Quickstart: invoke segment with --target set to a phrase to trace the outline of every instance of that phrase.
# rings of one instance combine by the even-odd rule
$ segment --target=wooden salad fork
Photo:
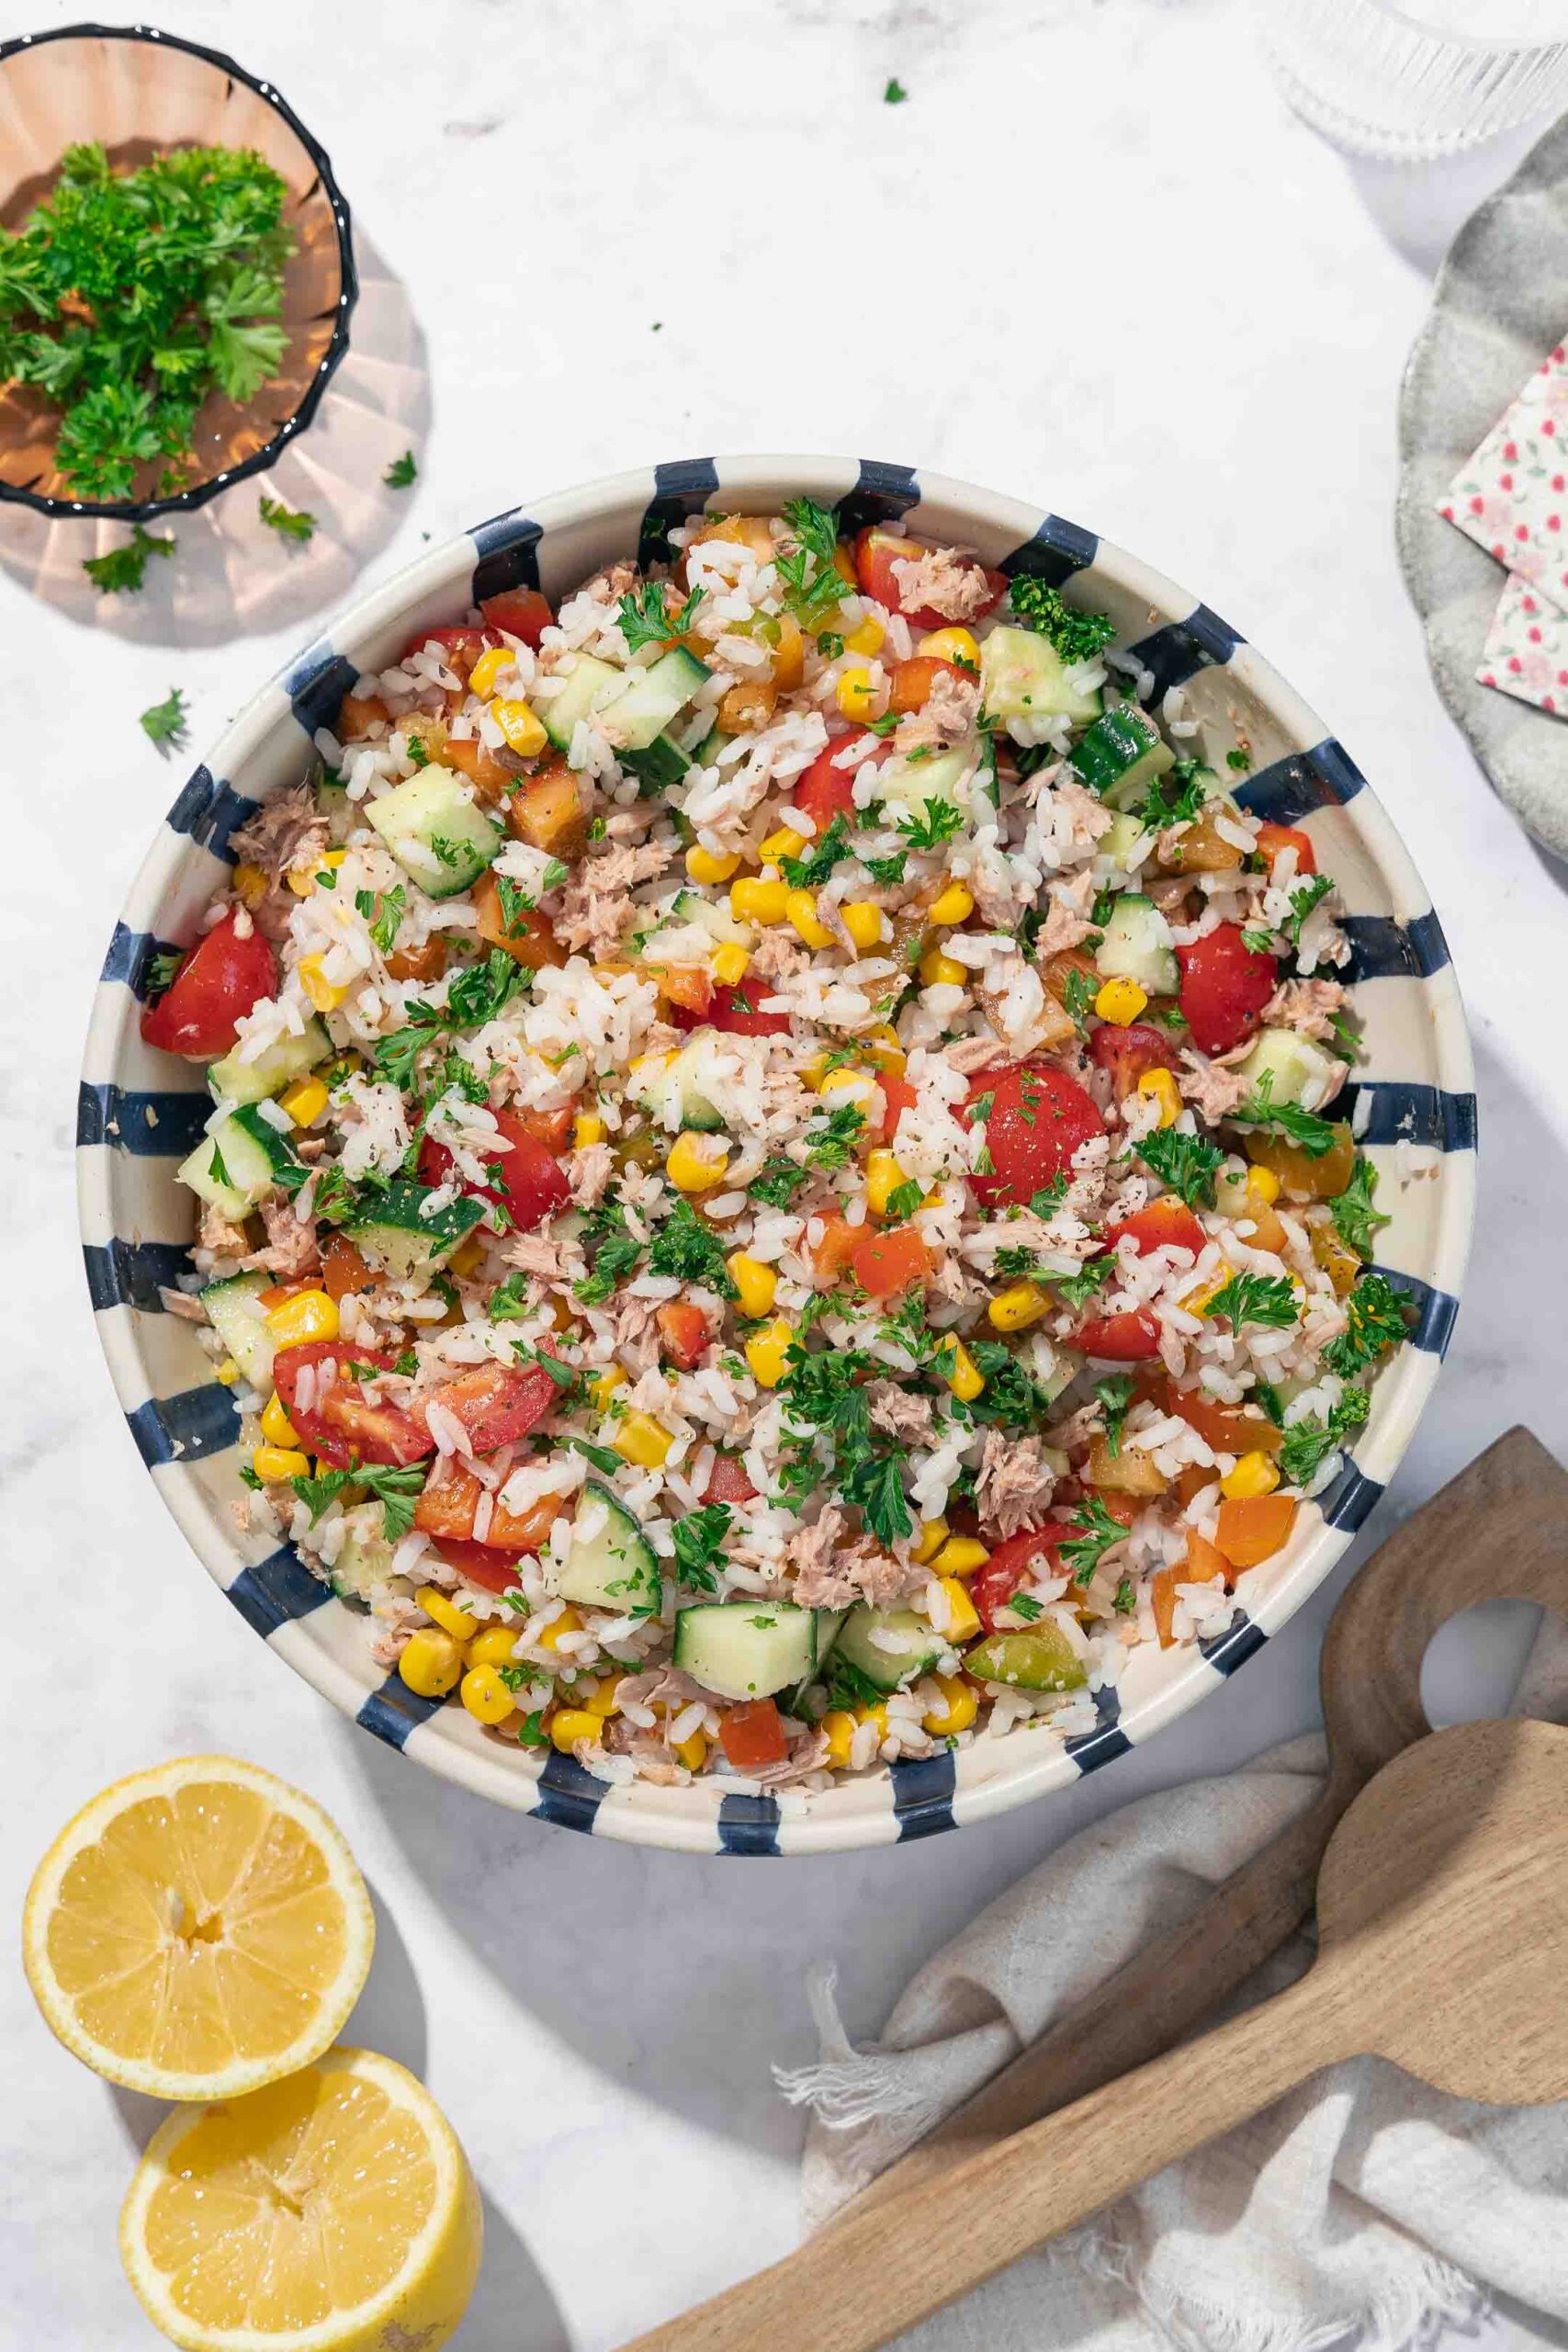
[[[818,2352],[827,2312],[835,2352],[871,2352],[1042,2242],[1066,2230],[1192,2150],[1254,2116],[1325,2065],[1370,2052],[1453,2096],[1500,2104],[1540,2103],[1568,2097],[1568,1729],[1530,1721],[1464,1724],[1421,1739],[1390,1762],[1355,1799],[1329,1842],[1316,1886],[1320,1952],[1309,1973],[1284,1993],[903,2192],[861,2206],[768,2270],[641,2337],[626,2352]]]

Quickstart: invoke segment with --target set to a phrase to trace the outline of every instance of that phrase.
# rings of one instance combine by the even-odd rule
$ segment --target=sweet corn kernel
[[[956,959],[944,954],[939,948],[931,948],[921,956],[918,968],[922,984],[928,987],[939,985],[963,986],[969,978],[967,968]]]
[[[264,870],[253,863],[242,862],[233,869],[232,887],[236,895],[244,905],[253,910],[265,898],[270,885]]]
[[[611,1675],[596,1684],[591,1692],[584,1692],[580,1703],[585,1711],[602,1719],[605,1719],[620,1712],[619,1691],[626,1676],[617,1673]]]
[[[969,1727],[978,1713],[979,1694],[960,1676],[939,1676],[934,1678],[942,1693],[941,1701],[922,1716],[922,1727],[934,1737],[951,1737]]]
[[[219,1384],[227,1387],[236,1385],[242,1378],[241,1367],[234,1359],[228,1357],[217,1365],[214,1375]]]
[[[869,1033],[864,1042],[867,1057],[881,1072],[890,1075],[901,1075],[905,1069],[907,1058],[895,1029],[885,1023]]]
[[[1136,1091],[1139,1094],[1156,1100],[1159,1107],[1159,1125],[1162,1129],[1173,1126],[1181,1114],[1183,1104],[1175,1079],[1169,1069],[1159,1068],[1146,1071],[1138,1079]]]
[[[960,1401],[972,1402],[984,1389],[986,1383],[968,1350],[961,1340],[956,1340],[942,1360],[942,1375],[951,1391]]]
[[[610,1363],[591,1382],[589,1393],[597,1409],[603,1412],[607,1410],[615,1389],[626,1382],[626,1374],[619,1363]]]
[[[857,1727],[855,1717],[845,1710],[834,1710],[825,1714],[820,1720],[818,1727],[827,1737],[827,1761],[840,1770],[848,1767],[855,1731]]]
[[[695,1773],[701,1770],[708,1751],[708,1743],[704,1732],[699,1728],[682,1741],[674,1744],[672,1751],[679,1761],[687,1770]]]
[[[998,1331],[1017,1331],[1029,1327],[1050,1311],[1051,1302],[1048,1295],[1033,1283],[1023,1279],[992,1296],[987,1308],[988,1320]]]
[[[418,1605],[433,1622],[459,1643],[467,1644],[476,1633],[476,1623],[471,1613],[460,1607],[453,1598],[437,1587],[427,1586],[419,1589],[415,1597]]]
[[[1248,1167],[1245,1187],[1266,1204],[1272,1205],[1279,1198],[1281,1188],[1280,1180],[1273,1170],[1257,1164]]]
[[[727,942],[716,948],[713,957],[714,977],[721,985],[734,987],[743,978],[751,960],[750,951],[738,943]]]
[[[869,658],[878,653],[885,640],[886,633],[884,627],[873,615],[867,615],[854,631],[845,636],[844,644],[846,651]]]
[[[915,649],[919,655],[978,669],[980,665],[980,649],[975,635],[966,628],[955,626],[942,628],[922,638]]]
[[[614,1448],[624,1459],[638,1466],[651,1468],[661,1466],[674,1443],[670,1434],[659,1422],[642,1411],[629,1411],[618,1425],[613,1442]]]
[[[935,1557],[948,1540],[949,1531],[945,1519],[921,1521],[917,1540],[912,1548],[912,1556],[918,1564],[927,1565]]]
[[[484,1261],[487,1245],[487,1238],[482,1229],[468,1238],[453,1254],[448,1262],[450,1272],[460,1279],[470,1279],[476,1274]]]
[[[329,1100],[329,1089],[320,1079],[312,1076],[297,1081],[279,1096],[279,1104],[297,1127],[310,1128],[326,1107]]]
[[[1179,1302],[1184,1310],[1194,1315],[1201,1315],[1226,1286],[1231,1277],[1231,1271],[1228,1267],[1219,1279],[1194,1287],[1192,1291],[1180,1296]]]
[[[741,860],[738,854],[716,854],[698,844],[687,849],[685,859],[686,871],[690,879],[701,885],[715,886],[728,882],[738,871]]]
[[[854,1710],[857,1727],[870,1723],[875,1726],[876,1747],[878,1750],[887,1736],[889,1724],[888,1710],[886,1702],[879,1702],[874,1704],[863,1704]]]
[[[253,1467],[257,1477],[265,1483],[281,1482],[295,1476],[309,1476],[310,1467],[310,1458],[303,1451],[262,1444],[256,1448],[253,1457]]]
[[[738,920],[751,922],[765,927],[780,924],[786,919],[789,892],[782,879],[747,876],[737,879],[730,886],[728,902],[730,913]]]
[[[882,693],[864,667],[855,666],[842,673],[836,687],[837,705],[843,717],[863,723],[877,716]]]
[[[490,704],[490,714],[500,728],[509,748],[521,756],[531,757],[543,749],[548,740],[545,727],[526,702],[520,699],[497,699]]]
[[[278,1395],[275,1392],[270,1397],[260,1417],[260,1427],[263,1437],[269,1445],[280,1447],[299,1447],[299,1440]]]
[[[563,1636],[581,1630],[582,1621],[577,1610],[569,1603],[535,1637],[536,1646],[552,1654],[556,1652]]]
[[[886,1214],[893,1193],[908,1180],[900,1163],[891,1150],[878,1149],[871,1153],[866,1163],[866,1193],[868,1212],[879,1217]]]
[[[305,994],[315,1011],[323,1013],[334,1011],[349,994],[349,984],[333,982],[325,977],[322,956],[318,953],[302,956],[297,967],[297,974]]]
[[[549,1736],[554,1747],[562,1754],[570,1754],[578,1742],[586,1740],[596,1744],[602,1740],[604,1733],[604,1718],[585,1709],[571,1708],[558,1710],[552,1718],[549,1727]]]
[[[495,1725],[504,1721],[513,1711],[513,1698],[499,1670],[491,1665],[470,1665],[463,1676],[459,1689],[461,1703],[468,1713],[481,1724]]]
[[[966,1641],[980,1629],[981,1620],[963,1583],[953,1577],[942,1577],[940,1582],[948,1605],[949,1621],[945,1637],[954,1645]]]
[[[573,1146],[578,1150],[585,1150],[604,1142],[606,1132],[604,1119],[596,1112],[584,1112],[577,1114],[573,1125]]]
[[[948,885],[926,911],[928,920],[935,924],[951,927],[964,922],[973,911],[975,903],[972,894],[964,885],[955,882]]]
[[[333,872],[344,863],[347,853],[344,847],[321,854],[308,863],[289,869],[288,878],[290,888],[296,897],[306,898],[317,888],[322,871]]]
[[[777,1278],[771,1265],[738,1250],[727,1260],[727,1267],[739,1293],[737,1304],[739,1313],[748,1317],[759,1318],[771,1312],[776,1294]]]
[[[297,1294],[278,1306],[265,1317],[266,1326],[279,1347],[286,1347],[333,1340],[339,1336],[338,1304],[322,1290],[311,1290]]]
[[[843,924],[856,948],[863,954],[881,944],[884,924],[883,911],[875,903],[868,901],[842,902],[839,910]]]
[[[987,1546],[977,1538],[960,1534],[948,1536],[929,1563],[933,1573],[943,1579],[971,1576],[988,1562],[990,1554]]]
[[[434,1627],[416,1629],[399,1657],[398,1671],[402,1682],[419,1696],[434,1699],[446,1697],[457,1683],[463,1673],[463,1654],[459,1645],[449,1634]]]
[[[834,944],[833,935],[818,917],[815,895],[809,890],[802,888],[789,891],[786,901],[786,912],[789,922],[807,946],[817,950]]]
[[[1221,1481],[1222,1491],[1228,1499],[1238,1500],[1262,1497],[1272,1491],[1280,1484],[1280,1473],[1278,1465],[1269,1454],[1260,1450],[1242,1454],[1234,1467]]]
[[[761,864],[778,863],[784,856],[798,857],[807,845],[807,837],[793,828],[782,827],[768,835],[760,845],[758,855]]]
[[[512,1664],[519,1628],[514,1623],[487,1623],[468,1645],[468,1654],[470,1665],[501,1668]]]
[[[473,694],[482,698],[489,698],[493,693],[502,674],[513,666],[515,657],[512,647],[501,646],[487,649],[475,662],[468,677],[468,687]]]
[[[1094,1011],[1099,1019],[1118,1026],[1125,1026],[1135,1021],[1147,1006],[1147,993],[1136,981],[1123,978],[1116,978],[1104,981],[1094,999]]]
[[[685,1131],[678,1136],[668,1155],[665,1170],[671,1182],[679,1191],[690,1194],[710,1190],[723,1182],[729,1163],[729,1154],[725,1145],[710,1136]]]
[[[766,1389],[775,1387],[784,1375],[788,1351],[795,1339],[793,1328],[785,1319],[779,1318],[748,1340],[745,1348],[746,1360],[754,1378]]]

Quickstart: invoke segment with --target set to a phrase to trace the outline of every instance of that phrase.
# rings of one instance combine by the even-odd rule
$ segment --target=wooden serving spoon
[[[1181,2156],[1259,2112],[1321,2067],[1356,2054],[1377,2053],[1450,2095],[1497,2104],[1534,2104],[1568,2098],[1568,1728],[1521,1721],[1467,1724],[1427,1736],[1389,1764],[1353,1803],[1329,1845],[1317,1884],[1320,1954],[1308,1974],[1287,1992],[909,2190],[852,2215],[757,2277],[639,2338],[626,2352],[819,2352],[828,2311],[834,2352],[871,2352],[1040,2243],[1066,2230]]]
[[[1506,1597],[1536,1600],[1568,1616],[1568,1475],[1529,1430],[1513,1428],[1394,1531],[1361,1567],[1336,1607],[1323,1647],[1319,1680],[1330,1764],[1325,1788],[1303,1815],[1206,1898],[1189,1920],[1150,1945],[1011,2062],[859,2195],[829,2227],[927,2178],[1173,2047],[1224,2003],[1312,1912],[1319,1864],[1330,1837],[1354,1796],[1381,1769],[1428,1730],[1420,1695],[1421,1666],[1432,1636],[1448,1619],[1482,1600]]]

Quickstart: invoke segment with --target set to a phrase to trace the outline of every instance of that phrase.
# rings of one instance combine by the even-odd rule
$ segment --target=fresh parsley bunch
[[[204,397],[214,389],[239,405],[250,401],[281,366],[288,334],[280,322],[283,264],[294,243],[281,219],[287,190],[282,177],[253,152],[205,147],[161,155],[130,174],[113,172],[101,144],[67,148],[55,186],[19,232],[0,232],[0,376],[34,387],[62,412],[56,450],[61,472],[82,498],[113,501],[130,497],[139,468],[163,458],[160,492],[178,489],[191,458],[195,417]]]

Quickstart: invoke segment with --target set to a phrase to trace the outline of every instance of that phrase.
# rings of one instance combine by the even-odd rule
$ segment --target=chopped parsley
[[[1099,988],[1098,978],[1074,966],[1067,969],[1065,979],[1063,998],[1064,1009],[1080,1031],[1084,1029],[1093,1009]]]
[[[811,1126],[807,1130],[807,1161],[810,1166],[829,1173],[843,1168],[854,1155],[856,1141],[865,1124],[864,1113],[852,1104],[840,1104],[830,1109],[823,1125]]]
[[[215,1137],[211,1141],[209,1157],[209,1172],[213,1182],[226,1187],[231,1186],[232,1182]]]
[[[1234,748],[1226,752],[1226,763],[1229,768],[1239,773],[1245,773],[1250,770],[1253,764],[1250,752],[1241,748]]]
[[[1124,1576],[1119,1581],[1114,1594],[1112,1607],[1117,1613],[1131,1614],[1135,1611],[1136,1603],[1135,1589],[1131,1577]]]
[[[835,1651],[829,1657],[823,1677],[830,1702],[839,1707],[852,1708],[862,1706],[874,1707],[887,1696],[863,1670]]]
[[[1194,820],[1208,797],[1206,771],[1197,762],[1178,762],[1161,776],[1156,778],[1139,809],[1140,821],[1151,831],[1160,831],[1172,825]]]
[[[781,1153],[769,1156],[756,1177],[752,1179],[747,1188],[750,1197],[768,1206],[785,1208],[789,1205],[795,1193],[807,1180],[807,1170]]]
[[[612,1476],[625,1466],[622,1457],[611,1449],[600,1446],[578,1435],[569,1433],[559,1441],[562,1445],[580,1453],[604,1476]]]
[[[909,849],[919,852],[937,850],[964,829],[964,815],[954,803],[943,800],[928,800],[920,815],[902,812],[897,819],[897,830],[905,834]]]
[[[885,86],[883,96],[885,104],[893,105],[903,103],[908,99],[909,94],[896,77],[890,77]]]
[[[466,969],[451,982],[447,993],[446,1025],[455,1028],[480,1028],[495,1018],[512,999],[530,987],[533,973],[501,948],[492,948],[484,959]]]
[[[155,1001],[166,992],[185,958],[186,951],[176,948],[156,950],[149,958],[146,969],[146,985],[150,1001]]]
[[[1040,1426],[1049,1410],[1047,1396],[1017,1356],[1001,1342],[976,1339],[968,1343],[971,1355],[987,1385],[967,1408],[976,1419],[1001,1427],[1025,1430]]]
[[[384,472],[382,479],[385,486],[394,489],[404,489],[412,486],[416,479],[418,469],[412,451],[409,449],[392,462]]]
[[[649,1251],[649,1270],[653,1273],[703,1285],[725,1299],[734,1299],[739,1294],[726,1264],[724,1245],[716,1232],[702,1221],[687,1199],[679,1197],[667,1221],[657,1230]]]
[[[258,499],[258,512],[263,524],[288,541],[304,544],[311,539],[317,527],[317,517],[306,510],[292,510],[281,502],[270,498],[264,493]]]
[[[1242,932],[1243,944],[1251,952],[1257,954],[1267,954],[1271,950],[1274,934],[1267,929],[1247,929]]]
[[[298,1476],[288,1482],[310,1512],[313,1525],[349,1484],[365,1488],[381,1503],[385,1541],[395,1544],[413,1526],[414,1500],[423,1490],[427,1465],[418,1463],[410,1465],[364,1464],[345,1470],[326,1470],[314,1476]]]
[[[837,863],[849,854],[848,828],[844,817],[840,814],[835,816],[826,830],[810,847],[805,857],[784,855],[779,858],[780,870],[791,888],[815,889],[827,881]]]
[[[1325,1366],[1348,1380],[1375,1363],[1407,1337],[1413,1302],[1382,1274],[1373,1272],[1361,1275],[1344,1303],[1348,1319],[1347,1330],[1328,1344],[1324,1352]]]
[[[391,953],[406,904],[404,887],[400,884],[382,894],[373,915],[363,905],[359,909],[360,913],[367,915],[370,935],[377,949],[384,957]],[[369,893],[358,893],[355,899],[368,897]]]
[[[1013,616],[1021,626],[1046,637],[1064,662],[1071,665],[1093,660],[1116,636],[1115,623],[1100,613],[1080,611],[1067,605],[1057,590],[1043,580],[1026,575],[1010,581],[1009,595]]]
[[[893,888],[902,884],[905,879],[908,850],[900,850],[886,856],[864,858],[863,862],[874,879],[883,888]]]
[[[1131,1374],[1115,1374],[1096,1383],[1094,1393],[1102,1408],[1109,1455],[1114,1460],[1120,1456],[1123,1425],[1134,1396],[1134,1382]]]
[[[1320,874],[1313,876],[1291,894],[1291,913],[1283,928],[1292,947],[1300,948],[1303,923],[1318,904],[1335,887],[1333,877]]]
[[[1272,1099],[1272,1072],[1265,1072],[1255,1092],[1226,1115],[1231,1124],[1260,1127],[1280,1133],[1301,1147],[1310,1159],[1323,1158],[1338,1141],[1339,1130],[1336,1125],[1293,1103],[1275,1103]]]
[[[1215,1180],[1226,1155],[1201,1135],[1187,1133],[1178,1127],[1153,1130],[1134,1147],[1146,1166],[1191,1209],[1213,1208],[1215,1199]]]
[[[921,1206],[925,1197],[923,1185],[919,1180],[911,1179],[896,1187],[889,1196],[886,1204],[886,1216],[890,1222],[900,1222],[914,1216]]]
[[[574,1295],[584,1305],[603,1305],[632,1272],[641,1258],[644,1244],[629,1232],[624,1208],[617,1202],[608,1201],[584,1213],[582,1240],[590,1263],[590,1272],[574,1285]]]
[[[525,1295],[527,1278],[524,1272],[519,1270],[511,1273],[492,1291],[486,1312],[492,1321],[521,1318],[526,1312]]]
[[[140,716],[140,724],[152,741],[162,749],[180,749],[186,729],[187,716],[185,699],[180,689],[172,687],[165,700],[144,710]]]
[[[838,523],[835,512],[807,497],[784,502],[783,514],[796,544],[775,559],[775,568],[784,585],[785,605],[807,632],[817,634],[830,614],[853,589],[837,569]]]
[[[536,910],[536,901],[511,876],[500,873],[493,875],[502,915],[503,935],[510,939],[526,935],[529,928],[525,918]]]
[[[1050,1276],[1063,1305],[1075,1311],[1086,1306],[1099,1295],[1111,1281],[1114,1269],[1114,1260],[1108,1255],[1088,1260],[1075,1274]]]
[[[838,543],[838,519],[835,510],[806,497],[786,501],[783,507],[783,516],[797,542],[821,563],[834,564]]]
[[[172,557],[176,543],[174,537],[159,538],[147,534],[139,524],[134,526],[130,541],[98,558],[84,560],[83,570],[102,594],[132,594],[142,588],[148,556]]]
[[[1204,1317],[1227,1318],[1237,1334],[1247,1323],[1270,1329],[1288,1329],[1298,1320],[1299,1306],[1296,1291],[1287,1276],[1264,1276],[1245,1272],[1233,1272],[1224,1285],[1201,1309]]]
[[[1013,1615],[1025,1623],[1032,1623],[1043,1615],[1043,1604],[1032,1595],[1016,1591],[1004,1606]]]
[[[1336,1230],[1343,1242],[1365,1261],[1371,1259],[1375,1232],[1392,1221],[1375,1210],[1372,1198],[1378,1182],[1377,1170],[1363,1154],[1358,1154],[1350,1180],[1344,1192],[1329,1199],[1328,1204]]]
[[[845,643],[842,635],[830,631],[822,631],[817,635],[817,650],[825,661],[831,662],[840,659],[845,650]]]
[[[702,1506],[677,1521],[673,1530],[674,1555],[679,1582],[707,1593],[716,1590],[716,1568],[719,1565],[733,1516],[729,1505],[720,1502]]]
[[[1060,1559],[1068,1566],[1077,1584],[1086,1587],[1092,1579],[1107,1552],[1124,1539],[1128,1531],[1112,1517],[1100,1494],[1091,1491],[1079,1504],[1068,1523],[1078,1532],[1074,1539],[1059,1544]]]
[[[1370,1400],[1364,1389],[1348,1388],[1326,1419],[1308,1415],[1284,1430],[1279,1457],[1281,1476],[1287,1484],[1309,1487],[1328,1453],[1338,1449],[1352,1433],[1366,1422],[1370,1410]]]
[[[650,645],[667,646],[685,633],[691,627],[705,592],[695,587],[672,615],[669,609],[665,584],[649,580],[619,599],[617,621],[630,654]]]

